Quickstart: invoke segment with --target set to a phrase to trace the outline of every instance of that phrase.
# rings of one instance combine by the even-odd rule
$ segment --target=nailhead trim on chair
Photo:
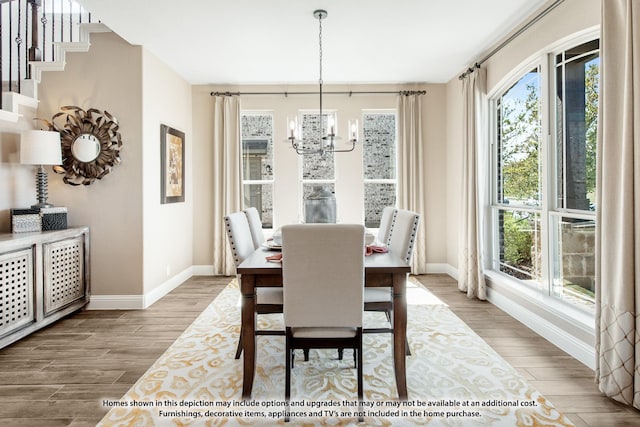
[[[232,253],[234,258],[234,262],[236,266],[239,265],[240,261],[236,248],[235,243],[231,230],[230,222],[228,217],[225,217],[225,223],[227,228],[227,232],[229,237],[229,242]]]

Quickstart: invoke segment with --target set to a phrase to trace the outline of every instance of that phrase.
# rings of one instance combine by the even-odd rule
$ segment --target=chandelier
[[[327,10],[314,10],[313,15],[319,22],[319,108],[319,147],[304,147],[300,128],[298,124],[297,117],[293,118],[287,118],[289,133],[288,139],[296,153],[300,155],[313,154],[322,154],[336,152],[349,152],[354,150],[358,137],[358,120],[348,120],[349,141],[350,147],[340,149],[336,147],[336,141],[340,139],[336,132],[336,125],[332,116],[327,116],[327,128],[325,133],[323,114],[323,90],[322,67],[322,20],[327,17]]]

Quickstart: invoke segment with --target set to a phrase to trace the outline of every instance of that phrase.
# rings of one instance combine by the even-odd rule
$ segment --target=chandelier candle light
[[[327,17],[327,10],[314,10],[313,15],[319,22],[319,117],[320,147],[308,148],[303,147],[301,136],[301,131],[296,117],[292,118],[287,118],[287,124],[289,131],[288,139],[297,154],[301,155],[310,154],[323,154],[333,152],[349,152],[354,150],[358,137],[358,120],[348,120],[349,143],[352,145],[348,148],[340,149],[336,148],[335,142],[341,138],[336,135],[336,127],[333,116],[327,116],[327,126],[328,130],[325,134],[324,128],[323,111],[323,90],[322,67],[322,20]]]

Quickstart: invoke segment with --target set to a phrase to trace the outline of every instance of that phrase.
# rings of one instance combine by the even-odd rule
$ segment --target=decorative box
[[[41,231],[42,227],[42,220],[40,214],[40,209],[30,208],[32,209],[10,209],[12,233],[29,232],[34,232]]]
[[[42,231],[55,230],[62,230],[67,229],[67,207],[52,207],[50,208],[44,208],[40,209],[40,213],[42,226]]]

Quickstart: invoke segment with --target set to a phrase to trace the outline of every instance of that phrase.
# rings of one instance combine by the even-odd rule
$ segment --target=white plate
[[[282,249],[282,245],[275,244],[272,240],[270,240],[265,242],[261,245],[265,248],[271,250],[280,250]]]

